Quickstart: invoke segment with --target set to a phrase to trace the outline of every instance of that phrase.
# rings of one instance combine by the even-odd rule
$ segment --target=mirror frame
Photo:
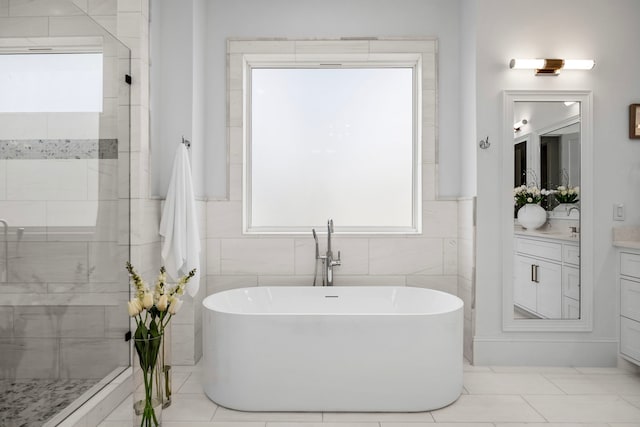
[[[593,148],[592,91],[546,91],[524,90],[504,90],[503,95],[503,130],[501,199],[499,216],[502,238],[503,331],[593,331],[593,283],[594,279],[593,244],[594,217],[593,202]],[[513,251],[514,245],[513,224],[513,155],[514,139],[513,128],[514,102],[552,102],[573,101],[580,102],[581,156],[581,172],[580,217],[580,297],[581,319],[513,319]]]

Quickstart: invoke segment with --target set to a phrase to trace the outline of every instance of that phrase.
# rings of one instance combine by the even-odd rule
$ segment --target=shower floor
[[[20,379],[12,380],[0,379],[0,427],[39,427],[74,401],[90,388],[100,381],[96,379]]]

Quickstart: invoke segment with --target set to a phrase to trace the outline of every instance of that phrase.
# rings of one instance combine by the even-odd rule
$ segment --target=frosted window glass
[[[103,75],[102,53],[88,54],[0,54],[0,112],[102,112]]]
[[[407,230],[414,226],[414,153],[413,68],[407,68],[287,69],[253,68],[251,76],[250,176],[250,228],[292,228],[307,229],[325,224],[328,218],[333,218],[336,226],[344,229],[370,231],[387,228]]]

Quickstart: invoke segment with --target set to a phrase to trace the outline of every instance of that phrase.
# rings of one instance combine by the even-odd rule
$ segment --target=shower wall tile
[[[9,0],[0,0],[0,17],[4,17],[8,16],[9,12]]]
[[[10,12],[10,16],[49,16],[53,14],[58,15],[79,15],[83,13],[70,3],[64,0],[9,0]]]
[[[228,132],[229,150],[229,164],[242,165],[243,161],[243,154],[242,133],[243,131],[241,127],[231,127],[227,128]]]
[[[58,112],[54,113],[46,113],[46,134],[38,136],[33,136],[27,139],[97,139],[101,138],[99,133],[100,117],[99,113],[95,112],[85,112],[63,113]],[[108,137],[102,136],[103,139]]]
[[[206,260],[207,274],[218,275],[221,273],[221,241],[218,239],[206,239]]]
[[[85,160],[48,160],[26,160],[7,162],[7,198],[11,200],[87,200],[87,164]],[[52,180],[50,176],[56,176],[57,180]]]
[[[0,201],[5,200],[6,200],[6,176],[7,160],[1,159],[0,160]]]
[[[370,274],[377,275],[389,275],[398,274],[402,275],[421,274],[428,274],[441,275],[443,271],[443,251],[441,239],[388,238],[371,240],[370,245]]]
[[[63,339],[60,340],[60,378],[94,378],[101,379],[117,367],[122,366],[127,366],[129,363],[129,343],[124,341],[124,339],[98,337],[90,339],[82,338],[77,339],[73,338]]]
[[[85,36],[96,35],[98,36],[107,34],[105,30],[101,29],[89,16],[58,16],[58,17],[49,17],[49,36]]]
[[[107,31],[112,34],[116,34],[117,30],[117,16],[99,15],[92,15],[92,18],[99,24]]]
[[[229,165],[229,199],[232,201],[238,201],[242,200],[242,165]]]
[[[258,276],[258,286],[308,286],[312,285],[313,281],[313,274],[309,275],[283,276]],[[320,276],[319,274],[317,283],[320,283]]]
[[[94,306],[15,306],[14,311],[14,327],[16,336],[28,338],[80,337],[103,337],[105,332],[104,315],[104,307]]]
[[[46,225],[49,227],[89,227],[95,228],[97,220],[98,210],[100,205],[98,201],[64,201],[58,202],[50,201],[46,203],[47,208]]]
[[[172,326],[172,363],[175,365],[192,365],[197,361],[194,360],[195,340],[195,330],[193,325],[173,324]]]
[[[73,242],[63,243],[56,243],[52,242],[45,245],[37,242],[21,242],[20,245],[10,246],[10,258],[12,262],[9,271],[9,280],[13,282],[39,283],[54,282],[87,282],[87,256],[88,248],[86,243],[77,243]]]
[[[47,293],[47,285],[44,283],[0,283],[0,301],[3,306],[10,306],[15,305],[16,301],[20,299],[16,294],[26,294],[28,300],[33,299],[29,294],[33,295],[34,294],[41,295]]]
[[[49,25],[49,21],[47,17],[8,17],[4,18],[0,18],[0,37],[44,37],[48,36]]]
[[[294,273],[294,243],[293,239],[271,239],[267,240],[257,239],[228,239],[222,241],[221,252],[221,270],[222,274],[236,274],[285,275]]]
[[[118,199],[118,159],[89,159],[87,162],[88,200],[95,200],[106,201],[104,200],[114,201]]]
[[[89,245],[89,282],[118,283],[116,282],[126,283],[129,278],[125,269],[125,265],[128,258],[128,252],[112,242],[91,242]]]
[[[116,0],[88,0],[87,11],[89,15],[116,15],[117,11],[118,1]]]
[[[339,286],[406,286],[406,275],[358,275],[342,276],[337,270],[334,279],[334,285]]]
[[[432,201],[436,200],[436,186],[433,184],[437,182],[437,167],[435,164],[423,163],[422,166],[422,181],[423,197],[423,201]]]
[[[105,337],[112,338],[118,338],[123,339],[125,334],[129,329],[129,316],[125,303],[114,306],[104,306],[105,314],[105,322],[104,327],[105,333]],[[128,291],[123,296],[124,301],[128,300]]]
[[[2,218],[8,222],[10,227],[43,227],[46,223],[46,202],[42,201],[0,201],[0,210]],[[25,234],[30,231],[32,230],[25,230]]]
[[[5,338],[9,338],[13,337],[14,323],[13,325],[14,308],[9,306],[0,306],[0,339]]]
[[[13,339],[0,338],[0,367],[0,371],[7,373],[9,378],[36,378],[51,379],[58,378],[59,368],[59,340],[54,338],[11,338]]]
[[[12,140],[35,139],[40,139],[47,138],[48,132],[48,117],[47,113],[6,113],[0,113],[0,140]],[[1,20],[0,27],[1,29]]]

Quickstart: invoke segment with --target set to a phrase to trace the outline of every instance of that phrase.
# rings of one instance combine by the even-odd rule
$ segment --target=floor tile
[[[595,374],[571,375],[559,375],[552,374],[544,376],[567,394],[617,394],[640,395],[640,377],[632,375],[612,374]]]
[[[133,413],[132,409],[133,401],[131,395],[127,398],[125,398],[123,402],[114,409],[105,419],[105,421],[127,421],[132,422],[133,417]]]
[[[302,422],[322,422],[322,413],[302,412],[245,412],[228,409],[220,406],[215,413],[212,421],[261,421],[272,422],[279,421]]]
[[[483,396],[473,395],[462,395],[455,403],[445,408],[431,412],[436,422],[542,422],[546,420],[539,414],[520,396],[504,395],[487,395]]]
[[[576,367],[575,369],[579,372],[585,374],[609,374],[626,375],[630,372],[621,368],[609,367]]]
[[[415,412],[411,413],[395,412],[375,412],[367,413],[345,412],[336,413],[328,412],[323,414],[323,422],[393,422],[434,422],[433,418],[429,412]]]
[[[164,421],[210,421],[217,409],[217,405],[204,396],[189,395],[173,394],[171,406],[163,410],[162,416]]]
[[[618,396],[612,395],[596,395],[544,396],[525,395],[524,398],[541,414],[550,422],[636,422],[640,424],[640,410]]]
[[[564,392],[540,374],[519,373],[511,374],[469,372],[464,375],[464,386],[470,395],[491,394],[497,394],[501,395],[514,394],[518,395],[523,394],[564,394]]]
[[[182,384],[178,390],[178,394],[199,394],[204,395],[204,391],[203,389],[201,377],[195,374],[191,374]]]
[[[491,371],[498,373],[520,373],[557,374],[581,374],[576,368],[570,367],[536,366],[491,366]]]
[[[490,423],[440,423],[436,422],[430,423],[412,423],[408,422],[404,423],[387,423],[383,422],[380,427],[494,427],[494,424]]]
[[[608,423],[496,423],[494,427],[609,427]]]
[[[174,393],[178,393],[180,389],[188,378],[191,376],[191,373],[185,372],[177,372],[173,371],[171,375],[171,379],[172,389]]]
[[[162,427],[265,427],[266,422],[215,422],[211,421],[205,422],[187,422],[181,421],[175,422],[167,422],[163,420]]]
[[[621,395],[622,398],[633,405],[638,408],[640,408],[640,395]]]
[[[345,422],[347,423],[340,422],[336,423],[332,422],[324,423],[326,422],[313,422],[309,423],[291,422],[268,422],[265,427],[379,427],[379,423],[375,422]]]

